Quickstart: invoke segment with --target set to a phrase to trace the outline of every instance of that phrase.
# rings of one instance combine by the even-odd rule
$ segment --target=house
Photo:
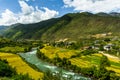
[[[103,47],[105,51],[106,49],[108,52],[111,48],[111,46],[107,45]]]
[[[113,44],[108,44],[104,46],[103,49],[108,51],[112,49]]]

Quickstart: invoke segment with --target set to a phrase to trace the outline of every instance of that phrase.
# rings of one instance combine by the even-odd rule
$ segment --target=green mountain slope
[[[0,35],[2,35],[5,31],[6,30],[10,27],[4,26],[0,26]]]
[[[86,36],[100,33],[104,33],[111,32],[116,35],[119,35],[120,31],[120,17],[102,13],[94,14],[89,13],[85,12],[81,13],[75,13],[67,14],[59,18],[56,18],[48,20],[33,24],[20,24],[12,25],[12,28],[6,31],[7,32],[3,35],[5,36],[12,39],[35,39],[48,40],[46,41],[53,40],[57,40],[61,39],[68,38],[71,40],[77,40],[83,37],[88,37]]]

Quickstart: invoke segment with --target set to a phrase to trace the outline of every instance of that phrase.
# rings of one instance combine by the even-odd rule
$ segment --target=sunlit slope
[[[6,59],[8,61],[9,65],[12,65],[10,66],[15,67],[17,72],[23,74],[27,74],[28,73],[30,77],[36,80],[44,78],[43,77],[43,73],[41,72],[39,72],[35,70],[32,68],[22,60],[19,56],[15,54],[5,53],[0,53],[0,58],[2,59]]]

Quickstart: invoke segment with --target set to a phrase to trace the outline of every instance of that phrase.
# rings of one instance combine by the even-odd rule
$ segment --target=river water
[[[62,78],[64,78],[68,80],[92,80],[90,78],[84,77],[78,74],[68,71],[56,66],[54,66],[50,64],[39,59],[36,55],[37,50],[33,50],[33,51],[25,53],[17,53],[28,62],[35,65],[37,68],[44,72],[47,72],[48,70],[53,73],[53,75],[57,74],[58,73],[59,75],[59,71],[61,73],[61,80],[64,80]]]

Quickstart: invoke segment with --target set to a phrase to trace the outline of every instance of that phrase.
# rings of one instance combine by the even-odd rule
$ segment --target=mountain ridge
[[[4,36],[11,39],[35,39],[48,41],[57,40],[61,39],[68,38],[71,40],[77,40],[83,37],[87,37],[88,35],[92,35],[102,33],[106,33],[111,32],[118,35],[120,32],[119,27],[120,29],[120,17],[116,16],[117,15],[112,15],[108,14],[108,15],[104,13],[99,14],[94,14],[86,12],[82,12],[84,13],[70,13],[58,18],[55,18],[44,21],[38,23],[30,24],[24,24],[12,25],[12,28],[11,28],[4,33]]]

